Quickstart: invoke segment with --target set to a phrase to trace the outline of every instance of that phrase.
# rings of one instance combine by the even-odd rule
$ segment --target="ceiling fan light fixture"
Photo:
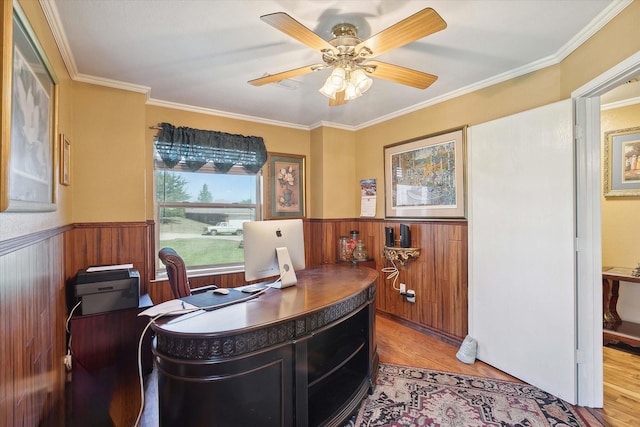
[[[333,68],[334,69],[329,77],[331,85],[335,88],[337,92],[344,90],[346,83],[346,72],[344,68],[340,67]]]
[[[352,72],[350,77],[350,81],[355,87],[360,94],[364,93],[372,86],[373,80],[369,77],[368,77],[362,69],[357,69]]]
[[[371,86],[373,81],[370,77],[375,77],[421,89],[424,89],[437,80],[437,76],[391,64],[369,60],[377,56],[410,43],[446,28],[447,24],[438,13],[429,6],[364,40],[358,38],[358,27],[349,23],[340,23],[332,28],[333,39],[326,40],[284,12],[277,12],[261,16],[260,19],[289,36],[321,53],[324,64],[317,64],[298,68],[252,80],[248,83],[258,86],[276,82],[325,68],[333,68],[332,72],[318,92],[331,99],[329,107],[343,105],[346,100],[357,98],[366,92]]]
[[[356,86],[352,81],[349,81],[346,86],[345,91],[345,100],[348,101],[355,99],[362,95],[362,91],[361,93]]]
[[[338,92],[334,86],[331,81],[331,76],[326,80],[324,85],[319,89],[319,92],[325,96],[331,99],[336,99],[336,93]]]
[[[318,91],[325,96],[331,99],[336,99],[336,93],[345,90],[347,85],[346,72],[344,68],[340,67],[336,67],[332,72],[325,82],[324,86]]]

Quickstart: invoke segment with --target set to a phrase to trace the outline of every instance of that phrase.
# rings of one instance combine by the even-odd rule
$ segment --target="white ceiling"
[[[150,103],[281,124],[308,129],[322,124],[357,129],[502,81],[557,63],[564,58],[629,4],[631,0],[331,0],[40,0],[70,74],[76,80],[146,92]],[[260,20],[260,15],[283,11],[327,40],[331,38],[330,30],[335,24],[346,21],[358,26],[360,38],[365,39],[426,7],[433,7],[449,25],[446,29],[382,55],[375,59],[437,75],[439,79],[429,88],[422,90],[375,78],[372,88],[361,97],[343,106],[329,108],[327,99],[318,92],[330,71],[324,70],[275,84],[257,87],[247,84],[248,80],[298,67],[322,62],[320,54]]]

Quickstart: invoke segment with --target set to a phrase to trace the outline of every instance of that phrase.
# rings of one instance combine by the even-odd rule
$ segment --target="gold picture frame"
[[[466,212],[466,126],[390,145],[384,147],[385,207],[385,218],[444,219],[465,219]]]
[[[605,197],[636,197],[640,196],[640,127],[630,128],[610,131],[605,133],[604,144],[603,169],[603,192]]]
[[[70,146],[70,141],[64,134],[60,134],[60,183],[67,186],[70,185]]]
[[[0,161],[0,211],[56,211],[57,165],[57,126],[58,82],[50,64],[24,13],[17,2],[6,1],[2,7],[2,54],[0,60],[3,72],[1,87],[2,97]]]
[[[264,177],[265,181],[264,185],[265,191],[265,204],[264,215],[265,219],[285,219],[304,218],[306,205],[305,200],[305,163],[306,157],[303,155],[299,155],[279,153],[268,153]]]

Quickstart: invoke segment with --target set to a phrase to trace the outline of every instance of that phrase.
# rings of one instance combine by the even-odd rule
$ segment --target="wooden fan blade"
[[[371,58],[386,52],[404,45],[446,28],[447,24],[437,12],[431,8],[426,8],[393,25],[360,43],[355,48],[356,53],[365,46],[373,52]]]
[[[326,66],[323,64],[317,64],[313,65],[310,65],[278,73],[269,75],[259,78],[248,81],[248,83],[255,86],[259,86],[280,81],[291,78],[297,76],[307,74],[317,70],[317,69],[321,69]]]
[[[329,99],[329,105],[330,107],[342,105],[346,104],[347,102],[345,99],[345,90],[336,93],[336,99]]]
[[[363,66],[375,66],[375,69],[371,76],[399,83],[421,89],[425,89],[437,80],[437,76],[430,74],[407,68],[391,64],[378,61],[367,61]]]
[[[284,12],[276,12],[278,13],[269,14],[261,16],[261,20],[265,22],[293,38],[299,41],[307,46],[320,51],[327,49],[336,52],[335,47],[328,43],[328,42]]]

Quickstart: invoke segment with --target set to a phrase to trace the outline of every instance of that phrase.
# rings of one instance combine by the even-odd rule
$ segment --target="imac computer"
[[[302,219],[285,219],[287,220],[251,221],[243,223],[243,229],[245,272],[245,281],[251,281],[269,278],[278,275],[281,279],[270,285],[271,287],[282,288],[295,285],[297,281],[295,270],[303,270],[305,266],[304,232]]]

